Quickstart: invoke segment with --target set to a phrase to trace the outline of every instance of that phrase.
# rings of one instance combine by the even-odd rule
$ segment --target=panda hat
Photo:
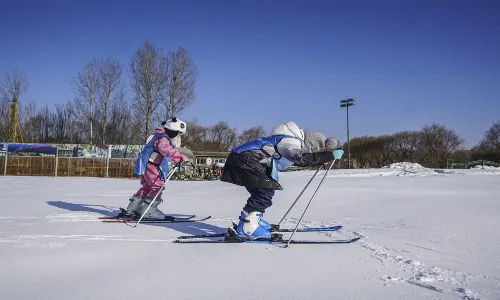
[[[172,118],[166,121],[163,121],[162,124],[163,127],[168,130],[179,132],[180,135],[186,133],[186,123],[183,121],[175,117]]]

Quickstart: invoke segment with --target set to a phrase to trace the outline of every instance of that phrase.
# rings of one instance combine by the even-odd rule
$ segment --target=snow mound
[[[424,167],[417,163],[403,162],[399,162],[397,163],[393,163],[390,165],[385,167],[385,168],[400,169],[409,169],[422,170],[426,170],[428,169]]]
[[[474,169],[478,169],[492,171],[500,171],[500,167],[486,166],[476,165],[476,166],[472,168]]]

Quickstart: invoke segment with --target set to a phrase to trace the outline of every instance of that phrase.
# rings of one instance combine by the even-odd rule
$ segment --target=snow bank
[[[417,163],[405,162],[398,162],[379,168],[375,168],[343,169],[332,169],[327,177],[388,177],[395,176],[399,177],[404,176],[416,177],[437,176],[468,175],[500,175],[500,168],[496,167],[484,166],[486,167],[479,166],[469,169],[441,169],[427,168]],[[303,174],[310,174],[305,171],[304,170]]]
[[[390,165],[383,168],[401,169],[405,169],[424,170],[428,170],[428,168],[426,168],[417,163],[403,162],[399,162],[397,163],[393,163]]]
[[[500,171],[500,167],[486,166],[485,166],[478,165],[473,168],[474,169],[478,169],[490,171]]]
[[[417,163],[405,162],[398,162],[396,163],[392,163],[391,165],[383,167],[382,169],[387,169],[400,170],[400,174],[396,175],[399,176],[425,176],[436,175],[440,172],[437,172],[433,169],[426,168],[421,165]]]

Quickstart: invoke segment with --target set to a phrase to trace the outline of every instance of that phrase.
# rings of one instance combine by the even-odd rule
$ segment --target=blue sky
[[[199,75],[196,88],[197,100],[181,117],[187,120],[197,117],[200,124],[208,125],[224,119],[239,130],[260,124],[269,130],[281,122],[294,121],[301,127],[346,139],[346,113],[339,106],[339,101],[347,97],[356,97],[356,105],[350,110],[351,136],[391,134],[398,131],[419,129],[425,124],[438,122],[454,129],[471,146],[478,142],[491,124],[500,119],[500,1],[491,0],[477,1],[454,0],[384,1],[174,1],[17,1],[5,0],[0,8],[0,80],[4,73],[16,69],[26,74],[30,82],[30,90],[20,101],[52,105],[74,99],[69,82],[92,58],[116,57],[123,64],[126,71],[124,79],[128,82],[128,63],[135,50],[147,39],[167,50],[182,46],[192,53]]]

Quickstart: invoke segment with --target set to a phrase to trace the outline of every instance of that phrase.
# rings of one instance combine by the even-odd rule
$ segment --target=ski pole
[[[275,227],[277,227],[278,230],[280,225],[286,217],[290,212],[297,202],[302,195],[308,187],[315,177],[320,170],[323,166],[324,165],[320,165],[307,184],[290,207],[288,210],[279,222]]]
[[[290,242],[298,227],[302,219],[311,203],[320,187],[321,186],[329,171],[330,171],[334,164],[336,160],[335,158],[325,173],[321,181],[315,191],[309,202],[300,218],[286,245],[285,246],[286,249],[289,246]]]
[[[141,216],[137,223],[133,226],[135,228],[141,221],[156,199],[160,194],[165,187],[167,182],[168,182],[175,172],[175,168],[178,166],[180,172],[180,163],[179,163],[175,165],[169,173],[167,178],[162,186],[155,196],[149,204],[147,208]]]

